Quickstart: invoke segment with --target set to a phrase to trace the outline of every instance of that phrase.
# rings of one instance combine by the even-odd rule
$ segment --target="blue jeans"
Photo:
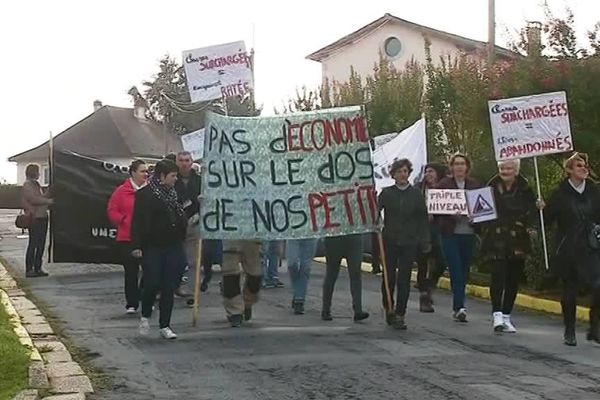
[[[142,316],[146,318],[150,318],[152,313],[152,308],[157,294],[161,292],[159,307],[160,312],[159,323],[160,328],[169,327],[174,301],[174,291],[179,285],[183,269],[186,264],[186,258],[182,243],[163,248],[144,248],[142,265],[144,284],[142,292]]]
[[[306,297],[312,262],[317,246],[317,239],[297,239],[297,240],[287,240],[287,261],[288,269],[292,285],[293,295],[293,300],[299,300],[304,301]]]
[[[465,292],[466,286],[469,276],[470,265],[472,260],[475,242],[475,235],[467,234],[451,234],[442,236],[442,246],[445,258],[450,272],[451,286],[453,294],[453,309],[455,312],[462,308],[465,308]]]
[[[263,241],[261,248],[261,261],[264,279],[265,284],[271,283],[275,283],[279,281],[278,269],[280,261],[280,256],[282,241],[278,241]]]

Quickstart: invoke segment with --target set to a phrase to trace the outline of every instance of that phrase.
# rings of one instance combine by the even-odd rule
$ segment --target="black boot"
[[[29,278],[33,277],[37,277],[37,275],[34,270],[33,268],[26,268],[26,272],[25,276]]]
[[[321,319],[324,321],[332,321],[333,319],[330,311],[324,310],[321,313]]]
[[[420,312],[426,313],[430,313],[434,312],[434,308],[432,307],[430,298],[427,292],[421,292],[419,300],[420,310]]]
[[[40,277],[46,277],[50,275],[46,272],[40,267],[40,268],[35,270],[35,276]]]
[[[575,327],[573,326],[569,326],[565,328],[564,339],[564,344],[568,346],[577,346],[577,343],[575,331]]]
[[[294,300],[292,303],[292,307],[294,311],[294,315],[302,315],[305,313],[304,306],[304,301],[302,300]]]

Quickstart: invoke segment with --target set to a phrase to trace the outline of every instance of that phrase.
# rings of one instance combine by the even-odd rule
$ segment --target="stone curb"
[[[518,294],[515,304],[520,307],[535,311],[539,311],[551,314],[562,315],[562,310],[560,302],[552,300],[535,297],[530,295]],[[467,284],[466,291],[468,295],[486,300],[490,300],[489,287]],[[577,306],[577,319],[584,322],[589,322],[589,307]],[[438,287],[447,290],[451,290],[450,279],[445,277],[441,277],[438,283]],[[372,268],[370,264],[363,262],[361,268],[363,272],[372,273]],[[316,257],[314,261],[325,264],[325,257]],[[416,282],[417,273],[413,270],[411,281]],[[347,268],[346,260],[342,259],[342,266]]]
[[[28,350],[30,354],[29,379],[29,389],[24,390],[15,396],[14,400],[36,400],[41,398],[38,390],[42,389],[48,396],[43,398],[50,400],[85,400],[86,394],[94,392],[91,382],[79,365],[73,361],[70,353],[54,332],[45,318],[33,302],[26,298],[24,292],[18,288],[16,281],[12,278],[5,267],[0,262],[0,300],[14,324],[14,330],[20,341]]]

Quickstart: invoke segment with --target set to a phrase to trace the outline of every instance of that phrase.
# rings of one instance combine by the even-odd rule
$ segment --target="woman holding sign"
[[[530,236],[537,234],[532,227],[538,224],[536,205],[536,196],[528,184],[527,180],[519,175],[520,165],[520,159],[498,162],[499,173],[489,181],[488,186],[492,187],[498,218],[487,225],[484,232],[481,250],[491,264],[491,279],[490,290],[493,312],[493,331],[498,332],[516,333],[516,329],[511,321],[511,314],[518,291],[518,283],[522,276],[526,257],[531,251]]]
[[[556,252],[556,263],[557,271],[563,282],[563,291],[561,303],[565,328],[564,343],[569,346],[576,346],[577,342],[575,333],[577,294],[580,286],[590,287],[592,294],[592,303],[590,311],[590,328],[587,339],[600,344],[600,328],[599,324],[600,314],[600,190],[594,182],[589,179],[589,168],[587,154],[575,153],[564,164],[568,176],[552,194],[547,205],[541,200],[539,206],[544,209],[545,220],[549,227],[555,221],[558,227],[557,234],[558,245]]]
[[[465,292],[476,239],[475,228],[467,215],[443,215],[436,217],[442,236],[442,248],[449,269],[453,296],[453,316],[456,321],[466,323],[468,318],[465,306]],[[438,184],[437,189],[460,189],[469,190],[481,188],[479,183],[469,177],[471,162],[469,158],[462,154],[456,154],[451,157],[449,165],[451,176],[443,178]]]

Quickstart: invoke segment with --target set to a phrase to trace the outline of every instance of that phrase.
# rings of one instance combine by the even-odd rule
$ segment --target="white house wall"
[[[372,75],[374,66],[379,60],[380,53],[385,55],[383,47],[385,40],[393,36],[397,37],[400,41],[402,46],[402,52],[392,61],[396,68],[401,69],[413,58],[420,63],[425,64],[426,62],[424,37],[420,32],[400,24],[388,23],[354,43],[339,50],[328,58],[322,61],[322,72],[323,82],[327,77],[330,81],[345,82],[349,79],[351,65],[363,78],[368,75]],[[433,63],[438,64],[441,56],[456,55],[459,51],[453,42],[434,37],[429,37]]]

